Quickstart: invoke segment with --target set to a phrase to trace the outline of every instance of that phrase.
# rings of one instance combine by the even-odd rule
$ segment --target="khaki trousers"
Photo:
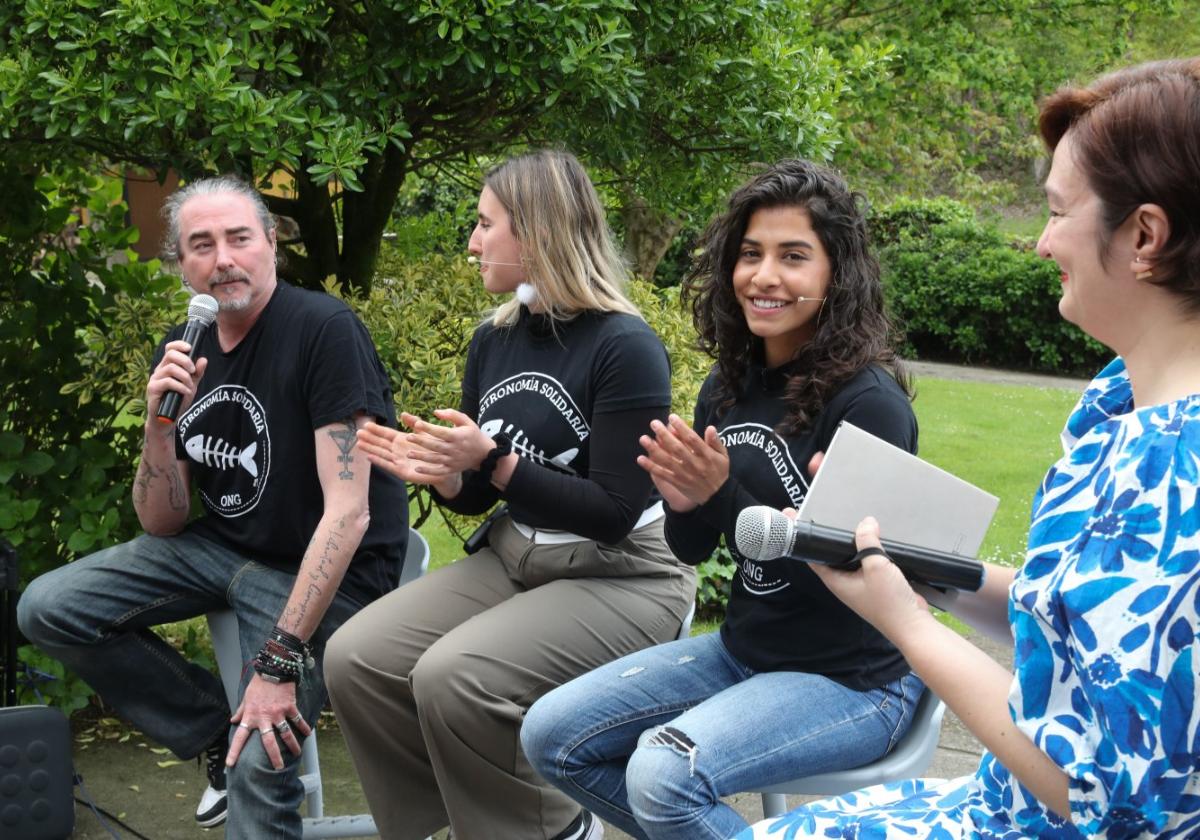
[[[675,638],[695,595],[695,570],[677,562],[665,544],[661,519],[637,530],[615,547],[595,543],[539,544],[526,538],[504,517],[491,529],[490,546],[406,585],[366,607],[344,625],[327,644],[324,666],[328,691],[380,833],[387,840],[422,839],[449,823],[457,840],[554,837],[575,817],[581,807],[538,777],[521,753],[519,731],[526,710],[542,695],[577,676],[631,652]]]

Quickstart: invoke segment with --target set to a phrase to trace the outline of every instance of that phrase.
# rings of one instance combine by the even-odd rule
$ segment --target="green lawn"
[[[1061,454],[1060,431],[1079,394],[1072,390],[928,379],[917,381],[917,398],[914,404],[920,428],[920,457],[998,496],[1001,501],[981,551],[981,558],[1016,565],[1022,562],[1032,498],[1047,469]]]

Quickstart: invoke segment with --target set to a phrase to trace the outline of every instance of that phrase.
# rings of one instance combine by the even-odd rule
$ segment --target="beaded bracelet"
[[[299,682],[304,668],[313,669],[315,665],[310,646],[294,635],[276,626],[255,658],[253,664],[254,669],[262,678],[272,682]]]

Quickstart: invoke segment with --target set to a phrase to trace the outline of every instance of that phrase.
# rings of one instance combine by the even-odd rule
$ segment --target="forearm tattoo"
[[[353,462],[353,457],[351,453],[354,447],[356,439],[356,426],[353,418],[341,421],[345,428],[331,429],[328,433],[338,446],[340,453],[338,460],[342,465],[342,469],[338,476],[340,480],[352,480],[355,476],[350,466]]]
[[[308,582],[302,599],[298,605],[286,609],[283,619],[286,624],[298,629],[302,624],[313,599],[321,596],[324,590],[324,585],[332,581],[328,570],[334,562],[341,545],[346,524],[345,519],[341,518],[331,525],[315,569],[308,572]],[[310,551],[317,544],[315,535],[309,546]]]
[[[177,467],[173,466],[167,470],[168,490],[168,499],[170,507],[177,511],[186,511],[189,507],[189,495]]]
[[[134,499],[135,504],[140,506],[148,500],[150,486],[153,480],[161,476],[161,471],[155,469],[144,457],[139,466],[135,480]]]
[[[188,510],[190,503],[189,495],[177,467],[173,465],[165,470],[157,469],[144,458],[139,466],[135,481],[134,493],[133,497],[135,505],[141,506],[148,501],[151,487],[155,480],[165,476],[168,484],[168,494],[167,498],[170,509],[177,511],[184,511]]]

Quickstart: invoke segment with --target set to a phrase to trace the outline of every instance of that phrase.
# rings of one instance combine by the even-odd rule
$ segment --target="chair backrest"
[[[428,569],[430,554],[428,542],[417,530],[409,528],[406,553],[399,579],[399,586],[407,583],[425,574]]]
[[[695,613],[695,603],[693,602],[681,623],[681,627],[676,640],[688,639],[690,635],[691,624]]]
[[[926,689],[919,700],[910,727],[891,752],[876,761],[861,767],[809,776],[761,788],[757,792],[762,794],[765,817],[778,816],[784,809],[782,794],[799,794],[834,796],[878,784],[918,777],[930,766],[937,747],[946,706],[932,691]]]

